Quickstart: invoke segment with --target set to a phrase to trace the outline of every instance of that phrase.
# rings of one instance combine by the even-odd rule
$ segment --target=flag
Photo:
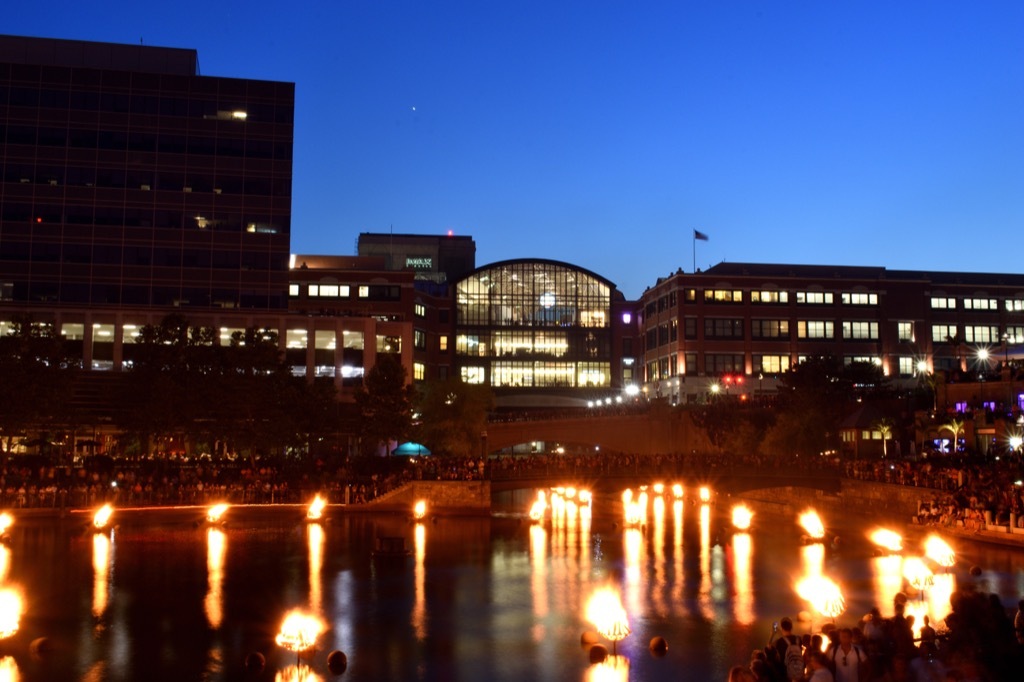
[[[697,230],[693,230],[693,240],[708,241],[709,239],[708,235]]]

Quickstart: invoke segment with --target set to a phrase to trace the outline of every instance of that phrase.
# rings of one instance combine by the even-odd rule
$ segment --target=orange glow
[[[11,589],[0,590],[0,639],[5,639],[11,636],[18,632],[23,607],[22,600],[19,594],[15,591]]]
[[[222,517],[229,507],[229,505],[225,503],[221,503],[211,507],[208,511],[206,518],[208,522],[213,523],[219,522]]]
[[[813,539],[822,539],[825,533],[825,529],[821,519],[815,510],[809,508],[799,516],[799,523],[804,529],[807,535]]]
[[[953,566],[956,562],[955,551],[940,536],[932,534],[927,537],[925,543],[925,555],[930,559],[940,566],[948,568]]]
[[[311,523],[306,526],[307,531],[309,562],[310,606],[317,613],[322,613],[322,570],[325,539],[325,534],[322,525],[318,523]]]
[[[275,641],[281,647],[298,653],[309,650],[315,646],[317,638],[324,628],[323,623],[317,618],[296,609],[286,615]]]
[[[820,575],[805,578],[797,583],[796,590],[799,596],[810,603],[815,610],[828,617],[835,618],[843,613],[846,607],[845,600],[838,585],[828,578]]]
[[[111,505],[105,503],[94,515],[93,520],[93,524],[96,529],[104,529],[108,524],[113,513],[113,509]]]
[[[418,640],[422,641],[426,636],[426,621],[425,580],[425,526],[421,523],[416,523],[414,531],[414,605],[412,613],[411,623]]]
[[[318,493],[309,505],[306,518],[310,520],[317,520],[321,519],[326,503]]]
[[[744,505],[736,505],[732,511],[732,522],[735,528],[741,530],[746,530],[750,528],[753,513]]]
[[[536,522],[543,520],[546,509],[546,505],[544,501],[537,499],[533,503],[529,512],[530,519]]]
[[[626,620],[626,615],[619,594],[615,589],[609,586],[605,586],[596,590],[587,602],[585,614],[586,620],[594,624],[600,632],[604,628],[612,628],[613,621]]]
[[[12,515],[7,512],[2,512],[0,515],[0,534],[4,533],[10,528],[13,523],[13,519]]]
[[[661,495],[664,493],[664,489],[665,487],[663,483],[659,482],[653,485],[653,489],[656,495]]]
[[[628,504],[632,501],[633,497],[633,493],[632,489],[628,488],[623,491],[621,497],[623,504]]]
[[[224,565],[226,553],[226,536],[222,530],[215,528],[210,528],[207,533],[208,541],[208,589],[204,604],[204,609],[211,627],[215,629],[219,627],[223,618],[222,604],[223,600],[222,588],[224,573]]]
[[[3,656],[0,660],[0,682],[18,682],[20,679],[19,669],[15,658],[11,656]]]
[[[587,670],[584,678],[584,682],[628,682],[629,678],[629,660],[626,656],[609,655],[603,662],[590,666]]]
[[[565,497],[568,499],[575,499],[577,492],[574,487],[567,487],[565,490]]]
[[[98,618],[103,615],[107,607],[109,586],[108,581],[110,565],[111,539],[106,534],[96,533],[93,536],[93,560],[94,578],[93,601],[93,615]]]
[[[11,554],[11,550],[6,545],[0,544],[0,582],[6,580],[10,568]]]
[[[752,567],[752,546],[750,534],[744,532],[734,534],[732,538],[734,581],[734,609],[736,621],[744,625],[748,625],[754,622],[755,618]]]
[[[413,514],[414,518],[419,519],[423,519],[426,514],[426,501],[421,499],[416,502],[413,509]]]
[[[319,675],[307,665],[290,665],[278,671],[275,676],[274,682],[322,682],[323,678]]]
[[[888,529],[883,528],[879,528],[869,533],[869,538],[875,545],[894,553],[902,550],[902,539],[900,535]]]
[[[581,504],[591,505],[592,501],[592,493],[588,490],[580,490],[578,493],[578,499]]]
[[[705,503],[710,501],[711,497],[710,489],[706,486],[702,486],[699,490],[699,495],[700,501]]]
[[[912,587],[919,591],[931,586],[933,575],[931,571],[920,557],[905,557],[903,561],[903,566],[902,570],[903,576]]]
[[[679,498],[683,497],[684,491],[683,486],[677,483],[673,485],[672,489],[674,497]]]
[[[630,502],[626,504],[625,517],[625,522],[629,525],[638,525],[642,522],[643,516],[639,503],[635,502]]]

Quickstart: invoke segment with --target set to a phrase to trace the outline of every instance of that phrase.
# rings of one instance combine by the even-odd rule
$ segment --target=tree
[[[413,402],[415,395],[415,388],[407,383],[407,373],[398,356],[391,354],[378,354],[376,363],[365,376],[364,383],[355,391],[355,400],[361,416],[360,435],[364,449],[368,452],[375,452],[382,444],[386,449],[391,441],[405,440],[411,431]]]
[[[477,454],[480,434],[486,429],[488,414],[494,407],[494,394],[488,386],[464,383],[457,379],[449,379],[444,381],[433,382],[427,385],[418,403],[420,422],[416,430],[418,440],[428,447],[433,454],[466,457]]]
[[[53,324],[36,322],[28,316],[19,316],[12,321],[9,334],[0,338],[0,440],[0,452],[4,461],[15,444],[13,439],[25,436],[32,431],[45,431],[65,421],[74,366],[61,338],[56,332]]]
[[[964,421],[959,419],[951,419],[950,421],[938,427],[939,434],[940,433],[947,430],[953,434],[952,443],[950,454],[954,454],[956,452],[959,440],[959,436],[964,430]]]
[[[874,428],[881,433],[883,441],[883,457],[887,457],[887,444],[893,433],[895,423],[893,419],[886,417],[880,419],[874,424]]]

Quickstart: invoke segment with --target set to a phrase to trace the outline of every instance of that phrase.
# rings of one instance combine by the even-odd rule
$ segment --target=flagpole
[[[692,273],[696,274],[695,261],[695,255],[696,233],[694,230],[691,230],[692,234],[692,240],[693,262],[693,266]]]

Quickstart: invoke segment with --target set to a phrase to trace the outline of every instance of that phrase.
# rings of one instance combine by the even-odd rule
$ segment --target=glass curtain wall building
[[[607,389],[613,385],[612,302],[615,286],[598,275],[564,263],[542,260],[516,260],[492,264],[475,271],[456,283],[456,361],[460,378],[467,383],[487,384],[496,390],[500,403],[503,395],[530,390],[535,396],[538,388],[552,395],[579,395],[579,389]]]

